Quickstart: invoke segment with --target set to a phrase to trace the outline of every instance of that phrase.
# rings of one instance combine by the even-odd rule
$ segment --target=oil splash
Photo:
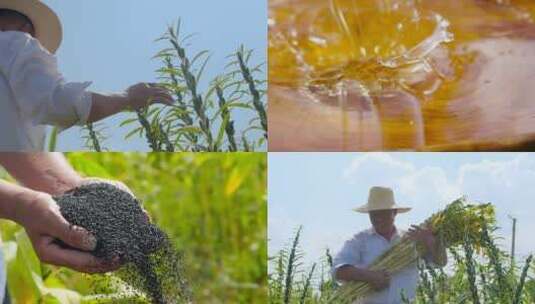
[[[488,126],[478,125],[484,103],[463,100],[470,91],[481,91],[477,87],[477,69],[488,60],[486,53],[472,46],[491,38],[518,40],[520,24],[532,30],[535,2],[524,0],[453,0],[449,1],[431,0],[408,1],[384,0],[325,0],[270,1],[269,24],[269,50],[270,112],[271,120],[276,122],[270,132],[270,150],[397,150],[432,149],[437,146],[447,146],[456,141],[481,141],[495,136]],[[297,112],[306,120],[294,123],[290,122]],[[296,136],[292,136],[291,130],[296,130]],[[304,136],[307,131],[313,135]]]
[[[363,91],[370,93],[396,87],[409,87],[427,79],[434,69],[429,57],[444,43],[451,41],[453,37],[448,30],[449,23],[437,13],[423,14],[414,3],[406,0],[403,5],[396,1],[382,1],[330,0],[310,11],[302,10],[299,5],[285,7],[275,11],[270,21],[272,32],[270,43],[270,83],[293,86],[313,87],[316,95],[326,94],[332,95],[337,93],[337,84],[343,80],[352,80],[358,82]],[[305,20],[304,26],[298,26]],[[436,83],[429,86],[436,87]]]

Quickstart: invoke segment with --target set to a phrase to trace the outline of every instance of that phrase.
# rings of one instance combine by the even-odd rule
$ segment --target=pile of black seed
[[[105,183],[93,183],[76,188],[54,198],[59,206],[62,214],[71,224],[83,227],[93,234],[97,240],[97,245],[92,254],[106,261],[111,261],[118,257],[126,264],[118,273],[118,276],[134,288],[143,292],[150,297],[152,303],[161,304],[176,303],[188,301],[189,296],[185,282],[182,275],[181,258],[171,245],[166,234],[160,229],[149,221],[138,200],[129,193],[122,190],[111,184]]]

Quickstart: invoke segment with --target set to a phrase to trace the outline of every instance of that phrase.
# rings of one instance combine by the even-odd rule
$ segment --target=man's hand
[[[391,278],[391,274],[385,270],[381,271],[374,271],[368,270],[369,272],[369,277],[368,282],[376,292],[384,289],[388,287],[390,283]]]
[[[407,234],[409,238],[415,241],[421,242],[426,248],[429,252],[430,251],[434,248],[436,240],[430,227],[422,227],[415,225],[411,225]]]
[[[126,96],[128,101],[128,105],[135,110],[145,107],[153,103],[160,103],[170,105],[174,104],[174,101],[168,90],[156,84],[150,83],[140,83],[129,87],[126,91]]]
[[[139,83],[128,88],[124,94],[107,95],[98,93],[92,93],[92,103],[90,113],[88,118],[88,122],[95,122],[125,110],[137,110],[155,103],[160,103],[170,105],[174,104],[174,101],[168,90],[156,84],[150,83]]]
[[[427,254],[430,254],[432,260],[436,265],[445,266],[447,263],[447,255],[445,247],[443,243],[437,240],[430,227],[423,227],[412,225],[408,232],[408,237],[415,241],[420,242],[424,245]]]
[[[364,268],[357,267],[352,265],[343,265],[336,270],[335,275],[335,279],[340,281],[351,282],[355,281],[358,282],[365,282],[371,285],[374,290],[379,291],[386,288],[390,285],[391,275],[388,271],[375,271]]]
[[[28,235],[32,242],[35,251],[42,262],[59,266],[64,266],[81,272],[90,273],[101,273],[113,271],[120,267],[120,261],[117,259],[110,263],[97,258],[88,252],[94,250],[96,245],[96,238],[83,228],[72,225],[65,220],[60,212],[59,207],[49,194],[42,192],[32,192],[24,194],[20,203],[16,205],[17,210],[14,219],[25,228]],[[62,241],[66,246],[59,245],[57,240]]]

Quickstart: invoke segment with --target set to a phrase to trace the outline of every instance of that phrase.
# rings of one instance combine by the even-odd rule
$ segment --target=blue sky
[[[255,62],[259,63],[266,60],[267,14],[266,0],[231,0],[225,1],[203,0],[194,1],[174,0],[135,1],[129,0],[119,0],[107,1],[101,0],[83,1],[43,0],[56,11],[62,20],[64,28],[64,41],[58,53],[59,67],[68,81],[94,81],[91,90],[99,92],[114,92],[123,90],[130,85],[143,81],[153,82],[157,79],[155,71],[160,64],[150,58],[165,45],[153,43],[165,30],[167,25],[181,18],[184,32],[197,34],[191,41],[190,54],[195,51],[207,49],[211,51],[212,57],[205,71],[205,80],[209,80],[222,71],[228,61],[225,57],[234,52],[241,43],[256,51]],[[147,149],[143,139],[131,140],[126,144],[122,138],[128,132],[128,128],[116,129],[124,115],[106,120],[104,124],[108,127],[105,133],[111,137],[104,145],[112,150],[134,150]],[[80,149],[83,145],[78,128],[64,132],[59,140],[58,150],[67,150]]]
[[[517,253],[519,258],[525,258],[530,253],[535,251],[535,240],[530,234],[535,228],[535,223],[532,219],[535,209],[533,201],[535,194],[535,154],[502,153],[291,153],[269,153],[269,211],[268,222],[269,254],[274,254],[289,241],[298,226],[303,224],[302,245],[307,263],[318,261],[328,247],[336,253],[345,241],[357,232],[370,227],[368,216],[354,213],[351,209],[365,203],[370,186],[379,185],[393,187],[397,202],[414,207],[411,212],[399,215],[396,221],[399,228],[407,228],[411,224],[418,224],[453,200],[463,195],[476,202],[491,202],[496,206],[501,246],[508,251],[511,245],[511,221],[509,215],[517,217]]]

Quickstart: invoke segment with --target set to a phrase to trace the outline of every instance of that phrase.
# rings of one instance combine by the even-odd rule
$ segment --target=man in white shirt
[[[107,95],[88,91],[91,82],[78,83],[66,81],[58,70],[57,60],[54,55],[62,40],[62,27],[59,18],[49,7],[37,0],[0,0],[0,151],[41,151],[45,148],[46,125],[56,126],[63,130],[75,125],[83,125],[90,122],[95,122],[127,109],[135,110],[155,102],[173,104],[173,100],[167,90],[154,84],[142,83],[129,87],[124,93]]]
[[[409,212],[411,208],[398,206],[395,202],[393,192],[390,188],[378,187],[372,187],[369,194],[368,203],[354,210],[358,212],[369,214],[372,227],[357,234],[350,240],[346,241],[342,249],[336,256],[333,262],[333,275],[336,280],[342,282],[361,281],[371,285],[375,292],[360,300],[360,304],[402,304],[402,292],[411,300],[414,296],[418,281],[418,271],[416,263],[397,273],[391,273],[386,269],[379,271],[374,271],[367,269],[370,264],[403,236],[405,232],[398,230],[394,223],[397,213]],[[423,244],[426,252],[423,258],[434,265],[445,266],[447,262],[447,255],[444,247],[427,227],[413,226],[407,232],[409,237]]]

